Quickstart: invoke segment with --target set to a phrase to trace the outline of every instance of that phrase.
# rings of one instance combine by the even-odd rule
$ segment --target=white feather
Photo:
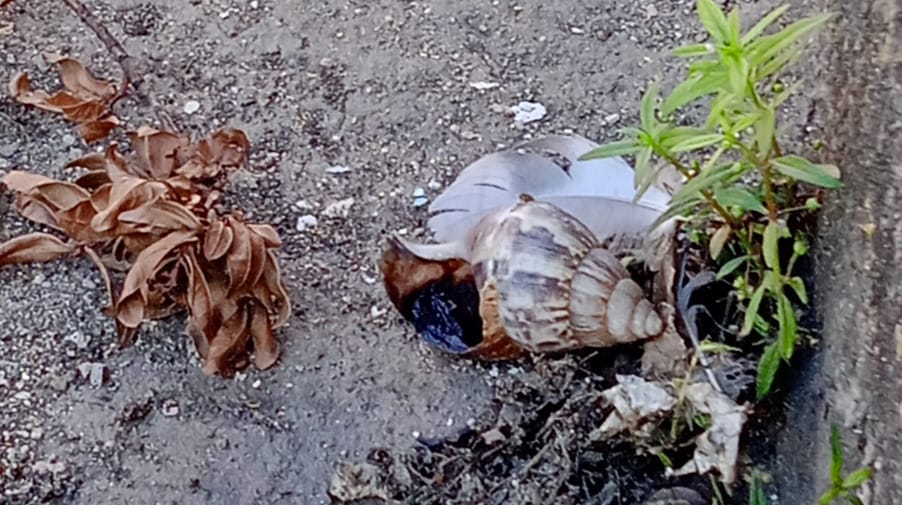
[[[670,195],[653,186],[634,204],[634,170],[620,157],[580,162],[579,157],[598,145],[580,136],[555,135],[528,142],[516,147],[484,156],[465,168],[451,185],[435,199],[429,209],[432,215],[428,223],[437,240],[444,242],[460,241],[489,211],[514,204],[521,194],[528,194],[537,200],[552,203],[580,220],[601,240],[614,236],[640,233],[656,220],[665,209],[670,199]],[[554,155],[564,162],[554,162]]]

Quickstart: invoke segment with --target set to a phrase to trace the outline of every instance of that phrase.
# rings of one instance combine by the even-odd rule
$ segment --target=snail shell
[[[625,268],[611,252],[601,246],[594,235],[578,220],[551,204],[528,200],[487,216],[472,231],[469,240],[468,257],[480,295],[480,312],[484,321],[484,342],[492,342],[500,337],[492,332],[502,331],[518,345],[532,352],[554,352],[583,347],[603,347],[647,339],[658,335],[664,330],[664,322]],[[491,320],[496,313],[498,324]]]
[[[512,206],[489,213],[470,231],[464,242],[429,245],[409,243],[396,238],[390,240],[381,262],[387,292],[398,310],[411,320],[411,299],[428,287],[443,283],[448,286],[475,286],[478,291],[478,313],[482,323],[481,342],[462,353],[484,359],[511,358],[527,350],[533,352],[555,352],[584,347],[604,347],[647,339],[660,335],[665,327],[664,320],[616,257],[601,245],[591,231],[575,218],[552,204],[525,200]],[[457,297],[448,304],[456,307],[462,298]]]

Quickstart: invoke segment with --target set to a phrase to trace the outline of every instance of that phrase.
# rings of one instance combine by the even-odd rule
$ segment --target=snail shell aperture
[[[487,359],[511,357],[524,349],[533,352],[553,352],[585,347],[604,347],[652,338],[663,333],[665,322],[616,257],[601,245],[589,229],[571,215],[549,203],[525,199],[513,206],[488,213],[470,232],[464,242],[433,245],[412,244],[392,238],[381,263],[387,291],[395,306],[410,320],[410,300],[428,286],[441,281],[459,285],[474,283],[478,291],[479,316],[482,320],[482,339],[466,353]]]

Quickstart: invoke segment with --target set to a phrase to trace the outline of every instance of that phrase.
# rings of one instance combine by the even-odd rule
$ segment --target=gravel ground
[[[224,125],[245,129],[252,142],[252,170],[235,175],[231,200],[253,219],[274,223],[285,241],[280,257],[295,312],[289,327],[280,333],[286,349],[278,366],[267,372],[250,371],[231,381],[203,377],[179,317],[146,326],[134,347],[116,349],[113,323],[97,310],[106,302],[99,278],[88,262],[72,261],[0,270],[0,502],[33,503],[54,499],[61,503],[326,503],[325,491],[336,460],[363,456],[371,446],[411,446],[415,432],[427,437],[450,433],[472,420],[495,415],[489,368],[440,355],[422,346],[384,298],[375,263],[383,235],[399,229],[421,234],[426,211],[413,205],[417,187],[433,198],[466,163],[499,147],[540,134],[576,132],[601,141],[629,122],[645,84],[658,77],[670,82],[680,76],[659,49],[699,37],[691,0],[623,0],[402,2],[327,0],[305,8],[302,2],[177,0],[152,2],[90,0],[85,3],[138,61],[149,91],[176,125],[199,136]],[[121,71],[92,31],[58,1],[15,1],[0,12],[0,39],[3,79],[27,69],[39,85],[57,87],[55,72],[40,55],[53,50],[82,58],[98,75],[120,78]],[[72,127],[55,116],[0,100],[0,170],[23,169],[65,177],[64,163],[97,147],[83,145]],[[117,104],[117,114],[133,128],[162,116],[128,98]],[[544,119],[524,126],[515,122],[507,110],[522,100],[541,102],[549,111]],[[0,240],[27,230],[3,198],[0,202]],[[299,232],[296,221],[306,214],[318,217],[317,226]],[[752,17],[773,3],[764,1],[744,6]],[[339,201],[353,202],[344,214],[325,210]],[[493,89],[476,89],[473,82],[498,83]],[[348,166],[346,174],[327,173],[331,166]]]

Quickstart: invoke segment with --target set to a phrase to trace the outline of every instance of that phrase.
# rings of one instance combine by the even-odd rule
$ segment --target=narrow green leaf
[[[731,259],[725,263],[719,270],[716,275],[716,278],[719,280],[724,278],[732,273],[736,270],[748,259],[748,255],[744,255],[739,257]]]
[[[749,45],[749,51],[752,56],[752,63],[757,66],[765,63],[786,48],[799,41],[804,37],[825,23],[833,17],[831,13],[827,13],[800,20],[791,24],[779,32],[775,34],[760,38],[754,43]]]
[[[776,118],[775,111],[769,108],[765,108],[760,111],[759,119],[755,124],[755,138],[758,154],[761,158],[766,158],[772,147],[776,124]]]
[[[728,64],[729,78],[731,89],[734,94],[738,96],[746,96],[748,92],[748,78],[750,66],[745,58],[740,56],[734,56],[727,59]]]
[[[688,139],[698,136],[708,134],[709,130],[696,127],[676,126],[662,133],[658,138],[659,145],[670,152],[674,146]]]
[[[700,20],[710,35],[718,42],[724,42],[728,40],[730,31],[728,23],[723,11],[711,0],[698,0],[697,5],[697,9]]]
[[[719,71],[711,73],[701,73],[691,77],[677,85],[665,99],[661,107],[661,114],[666,117],[674,112],[678,109],[700,98],[716,92],[716,91],[727,88],[729,84],[728,74],[720,69]]]
[[[781,356],[786,360],[791,359],[798,339],[796,316],[790,301],[782,292],[778,297],[779,344]]]
[[[758,196],[747,189],[739,187],[719,187],[714,189],[714,198],[722,205],[728,207],[738,207],[747,211],[754,211],[763,214],[767,214],[766,208]]]
[[[635,140],[622,140],[604,144],[590,151],[579,158],[580,161],[584,161],[606,158],[637,153],[641,148]]]
[[[700,199],[694,199],[676,203],[671,201],[671,203],[668,207],[655,221],[650,228],[655,229],[665,222],[673,218],[696,214],[695,208],[700,204]]]
[[[672,468],[673,466],[672,460],[663,452],[661,452],[655,453],[663,465],[667,468]]]
[[[763,283],[756,288],[751,297],[745,313],[743,326],[740,332],[740,336],[745,336],[750,333],[754,325],[757,314],[765,292],[765,287]]]
[[[710,129],[721,121],[725,113],[729,112],[732,110],[734,103],[737,99],[736,95],[729,91],[722,91],[711,103],[708,117],[706,120],[705,127]],[[729,83],[727,78],[726,83],[727,83],[724,88],[726,90]]]
[[[807,290],[806,289],[803,280],[799,277],[793,277],[791,278],[785,279],[786,284],[790,286],[794,291],[800,300],[803,304],[807,304],[808,302]]]
[[[850,489],[857,488],[872,477],[874,471],[870,468],[860,468],[849,475],[843,480],[842,487],[846,489]]]
[[[760,66],[757,71],[757,76],[759,80],[763,80],[781,71],[785,68],[800,60],[803,54],[802,50],[798,48],[789,48]]]
[[[656,101],[659,95],[660,84],[657,82],[652,83],[643,96],[641,103],[640,116],[641,128],[647,132],[652,132],[655,128],[656,123],[654,114],[655,110]]]
[[[740,13],[738,7],[734,7],[728,14],[727,19],[729,25],[730,33],[729,41],[732,46],[739,46],[741,42],[741,22]]]
[[[671,150],[673,153],[677,153],[695,150],[710,146],[721,142],[724,138],[722,134],[705,134],[688,138],[680,142],[672,147]]]
[[[743,165],[738,162],[720,165],[700,173],[696,175],[683,185],[671,198],[671,202],[680,202],[690,198],[698,198],[699,193],[705,190],[709,189],[718,184],[726,184],[730,181],[741,176],[743,172]]]
[[[653,150],[651,147],[646,147],[640,151],[636,158],[636,164],[634,170],[635,171],[634,178],[634,186],[638,188],[644,183],[648,176],[650,161]],[[635,199],[636,202],[642,196],[637,193]]]
[[[832,483],[837,487],[841,487],[842,482],[843,450],[840,433],[838,428],[834,423],[831,427],[831,436],[830,440],[831,454],[831,470],[830,474]]]
[[[749,498],[749,505],[768,505],[767,499],[759,478],[753,477],[749,490],[750,495]]]
[[[782,174],[793,179],[805,182],[830,189],[834,189],[842,187],[842,182],[838,179],[839,171],[834,165],[815,164],[802,157],[794,155],[790,155],[772,160],[773,167]]]
[[[736,134],[742,133],[748,128],[752,127],[760,119],[760,112],[757,110],[735,117],[734,119],[732,131]]]
[[[775,271],[779,271],[780,265],[779,265],[778,242],[780,235],[780,224],[776,221],[769,221],[764,231],[762,249],[766,265]]]
[[[758,366],[758,371],[756,379],[756,396],[759,401],[765,397],[771,390],[773,382],[780,365],[780,356],[776,343],[770,345],[765,349]]]
[[[769,26],[787,11],[790,5],[784,5],[771,12],[763,18],[757,23],[742,37],[741,42],[743,46],[747,45],[754,39],[764,32],[768,26]]]
[[[707,43],[699,43],[697,44],[693,44],[685,45],[674,49],[670,52],[675,56],[682,57],[698,57],[714,53],[714,49],[712,45]]]
[[[832,488],[821,496],[818,502],[818,505],[830,505],[839,495],[842,489],[836,488]]]

